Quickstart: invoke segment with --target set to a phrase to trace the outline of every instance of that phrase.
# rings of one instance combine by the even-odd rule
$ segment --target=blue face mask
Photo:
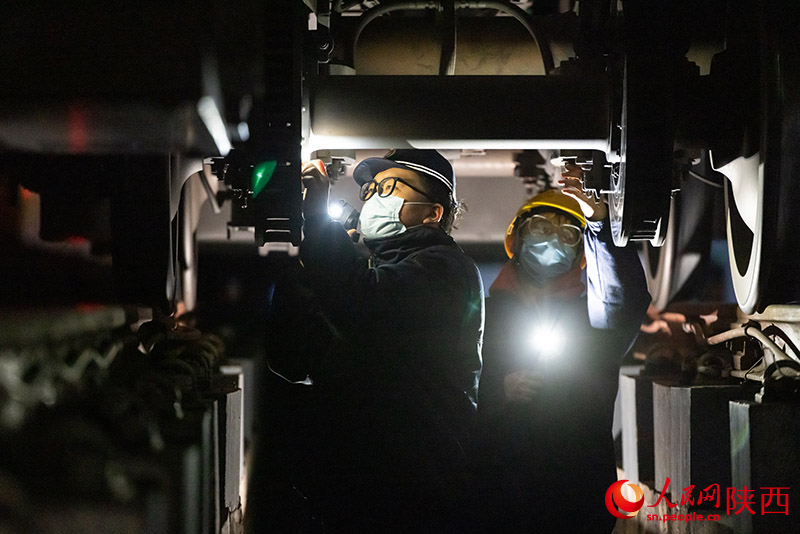
[[[571,269],[578,254],[577,246],[566,245],[559,240],[556,234],[548,235],[526,235],[523,239],[523,244],[518,255],[518,261],[523,271],[535,281],[541,283],[566,273]]]
[[[375,194],[364,203],[359,219],[361,232],[366,239],[373,239],[396,236],[405,232],[408,228],[400,221],[399,214],[403,204],[432,204],[427,202],[407,202],[402,198],[391,195],[384,197]]]

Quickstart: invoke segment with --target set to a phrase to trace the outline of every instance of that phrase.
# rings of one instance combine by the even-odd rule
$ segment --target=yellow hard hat
[[[548,189],[526,201],[520,208],[508,227],[505,237],[505,249],[509,258],[513,256],[512,249],[514,227],[519,219],[537,207],[547,207],[562,211],[577,219],[580,223],[581,228],[585,228],[586,224],[585,216],[583,214],[577,201],[557,189]]]

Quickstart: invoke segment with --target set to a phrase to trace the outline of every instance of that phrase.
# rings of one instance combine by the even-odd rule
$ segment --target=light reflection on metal
[[[197,102],[197,109],[198,113],[213,139],[221,155],[227,155],[230,151],[232,146],[228,137],[226,125],[213,98],[209,96],[204,96]]]

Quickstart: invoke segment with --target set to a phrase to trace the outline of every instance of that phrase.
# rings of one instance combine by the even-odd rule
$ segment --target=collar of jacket
[[[365,239],[364,243],[379,263],[395,263],[402,260],[414,252],[433,246],[454,244],[454,239],[439,228],[428,226],[420,226],[409,230],[399,235],[385,238],[371,239]]]
[[[509,259],[504,265],[489,290],[490,297],[502,294],[513,296],[522,301],[531,304],[535,301],[542,300],[577,299],[583,297],[585,286],[582,280],[583,270],[573,269],[548,283],[542,290],[536,293],[535,297],[531,297],[531,292],[525,291],[516,266],[513,259]]]

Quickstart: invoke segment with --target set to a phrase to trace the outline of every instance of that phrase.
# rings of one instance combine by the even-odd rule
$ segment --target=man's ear
[[[582,255],[580,261],[580,266],[581,270],[585,269],[587,264],[585,253],[583,254]]]
[[[422,222],[425,224],[433,223],[437,224],[440,222],[444,212],[444,208],[441,204],[435,203],[431,205],[431,209],[429,213],[426,217]]]

